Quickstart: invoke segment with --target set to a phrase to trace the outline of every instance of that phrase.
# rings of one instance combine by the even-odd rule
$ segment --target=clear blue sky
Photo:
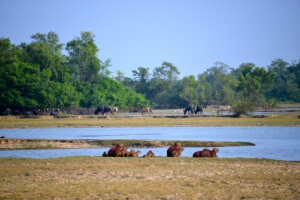
[[[150,73],[156,67],[160,67],[163,61],[171,62],[178,68],[181,73],[180,77],[202,73],[216,62],[220,61],[234,68],[245,62],[252,62],[261,67],[267,67],[274,58],[281,58],[288,62],[299,61],[300,57],[300,0],[190,0],[64,0],[0,0],[0,37],[9,37],[11,42],[18,45],[22,42],[31,42],[30,36],[36,33],[47,33],[54,30],[59,36],[61,42],[65,44],[76,36],[80,36],[80,31],[91,31],[95,36],[96,45],[100,50],[98,57],[102,60],[111,59],[110,71],[114,73],[118,70],[124,72],[126,76],[131,77],[132,71],[140,66],[150,68]]]

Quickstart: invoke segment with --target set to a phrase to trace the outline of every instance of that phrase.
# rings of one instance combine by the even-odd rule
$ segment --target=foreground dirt
[[[258,159],[229,159],[173,158],[114,158],[92,157],[70,157],[66,158],[36,159],[0,158],[0,199],[250,199],[300,199],[300,162],[288,162]]]

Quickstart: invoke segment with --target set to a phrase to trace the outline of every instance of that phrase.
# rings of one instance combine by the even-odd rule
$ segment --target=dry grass
[[[300,162],[288,162],[258,159],[218,159],[184,158],[113,158],[91,157],[69,157],[68,158],[32,159],[0,158],[0,199],[246,199],[250,198],[257,199],[300,199]]]
[[[90,118],[87,116],[77,116],[77,118],[64,118],[26,119],[6,118],[4,117],[0,118],[0,129],[9,128],[40,128],[75,127],[130,127],[153,126],[300,126],[300,120],[295,116],[282,116],[262,118],[254,118],[244,117],[240,118],[222,117],[196,117],[180,118],[158,117],[138,117],[124,118],[120,117],[96,118]]]

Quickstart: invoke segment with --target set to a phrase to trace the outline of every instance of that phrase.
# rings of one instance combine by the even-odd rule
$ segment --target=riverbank
[[[0,199],[221,199],[299,199],[300,171],[300,162],[287,162],[261,159],[257,159],[183,158],[114,158],[92,157],[68,157],[67,158],[37,159],[0,158]]]
[[[197,116],[190,117],[150,116],[139,116],[131,117],[109,116],[80,116],[76,115],[68,118],[55,118],[50,116],[43,118],[26,118],[4,117],[0,117],[0,129],[25,128],[60,128],[93,127],[148,127],[155,126],[159,127],[174,126],[300,126],[300,119],[296,116],[283,116],[253,117],[243,116],[239,118],[227,117],[205,117]]]
[[[113,145],[120,143],[124,145],[129,148],[150,148],[167,147],[173,145],[175,141],[160,141],[138,140],[57,140],[35,139],[5,139],[3,137],[0,141],[0,150],[12,150],[47,149],[66,149],[89,148],[100,148],[107,147],[108,149]],[[176,141],[181,143],[185,147],[215,147],[238,146],[254,146],[255,144],[247,142],[223,142],[201,141]]]

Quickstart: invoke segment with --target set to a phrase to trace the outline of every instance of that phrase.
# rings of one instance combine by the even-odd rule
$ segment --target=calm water
[[[47,129],[14,129],[0,130],[0,136],[4,136],[8,138],[37,139],[132,139],[155,140],[188,140],[211,141],[242,141],[254,143],[257,146],[237,147],[223,147],[219,148],[218,156],[222,158],[226,157],[231,158],[241,157],[248,158],[265,158],[281,160],[289,160],[300,161],[300,127],[143,127],[139,128],[133,127],[125,128],[69,128]],[[109,148],[98,148],[94,149],[74,149],[52,150],[22,150],[0,151],[0,157],[24,157],[39,158],[58,157],[83,155],[90,156],[97,156],[102,155],[103,151],[107,151]],[[186,148],[181,155],[190,157],[194,152],[202,149],[201,147],[197,148]],[[156,156],[166,156],[166,148],[151,148]],[[141,156],[151,149],[142,149]]]

